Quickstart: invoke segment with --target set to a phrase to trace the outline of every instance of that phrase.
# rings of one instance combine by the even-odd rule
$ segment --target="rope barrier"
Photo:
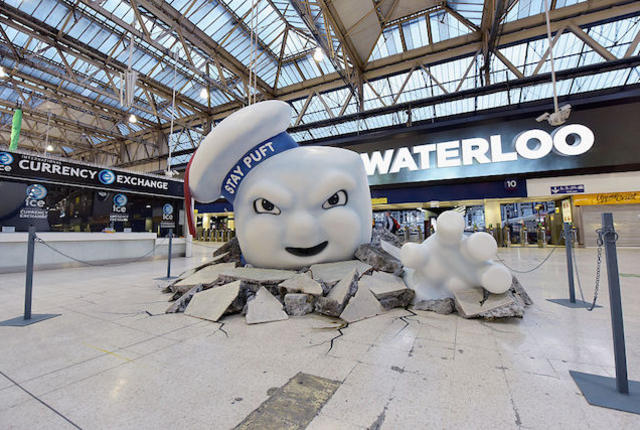
[[[495,257],[504,265],[513,272],[521,274],[533,272],[534,271],[541,267],[551,256],[555,251],[558,248],[552,248],[552,249],[546,257],[537,265],[531,269],[523,271],[518,270],[514,269],[508,265],[506,263],[503,259],[498,256]]]
[[[35,239],[36,243],[40,243],[53,251],[69,259],[88,266],[97,267],[101,267],[114,263],[108,263],[98,264],[76,258],[67,254],[51,245],[36,235]],[[127,261],[127,263],[139,261],[147,257],[154,252],[159,245],[164,245],[168,244],[168,239],[163,243],[155,243],[150,251],[139,257]]]

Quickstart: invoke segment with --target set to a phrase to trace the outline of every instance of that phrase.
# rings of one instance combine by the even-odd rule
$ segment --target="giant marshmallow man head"
[[[204,140],[190,161],[185,179],[185,195],[190,206],[190,198],[206,203],[216,201],[221,195],[234,205],[236,232],[243,255],[247,263],[260,268],[297,268],[317,263],[352,259],[357,246],[370,241],[372,220],[370,193],[366,174],[359,155],[349,150],[330,147],[300,147],[286,132],[291,116],[291,107],[282,101],[265,101],[241,109],[223,120]],[[190,232],[194,234],[192,215],[188,209]]]

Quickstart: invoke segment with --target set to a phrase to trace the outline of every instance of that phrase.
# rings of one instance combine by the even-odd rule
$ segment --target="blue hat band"
[[[245,179],[249,172],[267,159],[281,152],[298,147],[298,145],[287,132],[282,132],[256,145],[246,153],[226,175],[221,186],[221,193],[223,197],[231,203],[233,203],[241,182]]]

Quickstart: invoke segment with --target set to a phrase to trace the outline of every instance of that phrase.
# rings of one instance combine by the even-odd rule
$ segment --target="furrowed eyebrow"
[[[352,177],[340,172],[334,172],[329,174],[325,180],[316,188],[310,191],[309,196],[310,200],[314,202],[325,200],[335,193],[340,190],[350,190],[356,187],[356,182]]]
[[[268,200],[278,206],[282,205],[285,206],[289,206],[293,203],[293,198],[292,194],[281,186],[273,182],[266,180],[264,180],[254,185],[247,193],[251,202],[258,198],[263,198]]]

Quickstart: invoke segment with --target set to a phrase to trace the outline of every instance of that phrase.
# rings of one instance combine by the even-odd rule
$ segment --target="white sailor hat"
[[[292,110],[286,102],[270,100],[248,106],[237,111],[224,119],[207,135],[189,161],[185,174],[184,186],[188,223],[191,234],[195,235],[191,199],[206,203],[214,201],[222,196],[232,203],[242,181],[251,170],[265,160],[283,151],[299,146],[285,131],[289,126]]]

